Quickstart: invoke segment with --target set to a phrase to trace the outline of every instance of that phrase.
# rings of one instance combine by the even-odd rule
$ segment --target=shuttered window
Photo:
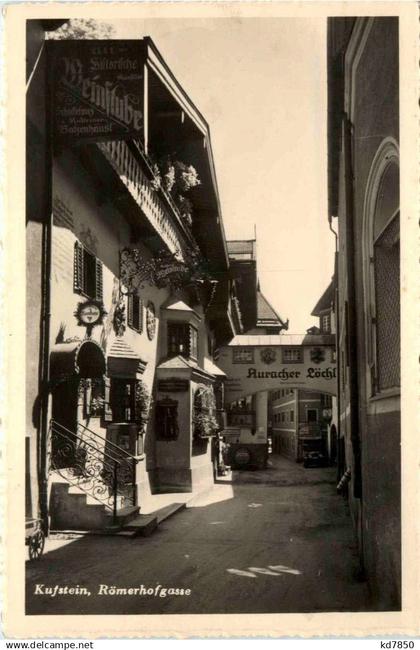
[[[79,293],[83,291],[84,285],[84,275],[83,252],[83,246],[76,241],[75,243],[74,258],[74,291]]]
[[[96,300],[103,300],[103,268],[102,263],[97,259],[95,259],[96,268],[95,269],[96,273],[95,278]]]
[[[128,310],[127,318],[128,326],[140,333],[142,332],[143,328],[143,302],[137,294],[133,293],[128,296]]]
[[[82,294],[90,298],[103,301],[103,267],[101,262],[80,243],[76,241],[74,253],[74,291]]]

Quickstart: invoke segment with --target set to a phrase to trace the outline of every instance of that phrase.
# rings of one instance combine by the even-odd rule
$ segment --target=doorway
[[[318,420],[318,413],[317,409],[308,409],[307,412],[307,422],[310,423],[317,422]]]

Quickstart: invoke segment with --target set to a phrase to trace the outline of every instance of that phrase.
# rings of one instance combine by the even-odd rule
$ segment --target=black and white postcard
[[[417,7],[414,2],[364,3],[104,3],[36,3],[6,6],[6,198],[4,291],[6,468],[8,481],[6,545],[6,634],[18,637],[258,636],[418,634],[418,446],[417,442],[418,260],[418,68]]]

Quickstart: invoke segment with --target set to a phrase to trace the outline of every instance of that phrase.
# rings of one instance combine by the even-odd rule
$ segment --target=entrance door
[[[53,465],[56,469],[74,466],[74,456],[76,445],[77,419],[78,393],[78,387],[79,383],[78,378],[71,378],[59,383],[52,392],[52,432],[51,449]]]
[[[313,422],[317,422],[318,418],[318,411],[315,409],[308,409],[307,412],[307,422],[309,423]]]

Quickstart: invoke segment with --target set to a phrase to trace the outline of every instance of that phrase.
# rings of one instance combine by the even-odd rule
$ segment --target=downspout
[[[51,81],[49,71],[48,53],[50,49],[50,43],[46,43],[45,54],[47,58],[45,69],[45,87],[46,91],[45,118],[46,133],[45,138],[45,196],[42,241],[42,294],[40,336],[40,359],[39,382],[40,412],[38,473],[39,483],[39,510],[44,532],[48,534],[48,433],[49,389],[50,385],[49,366],[50,341],[51,299],[51,267],[52,245],[52,140],[52,106]]]
[[[340,377],[339,346],[340,324],[340,310],[339,301],[338,278],[338,259],[339,255],[338,250],[338,232],[335,231],[332,226],[332,221],[333,215],[328,215],[329,228],[335,238],[334,278],[335,289],[334,290],[335,322],[335,335],[336,357],[337,379],[337,394],[336,398],[337,402],[337,484],[340,481],[342,473],[342,462],[340,445],[341,433],[341,422],[340,418],[341,410],[341,388]]]
[[[352,472],[353,494],[355,498],[361,499],[362,495],[361,460],[361,448],[359,426],[359,409],[357,339],[356,304],[355,277],[355,248],[354,225],[354,180],[351,141],[352,143],[352,125],[346,114],[343,118],[343,137],[346,177],[346,232],[347,254],[346,258],[347,266],[348,292],[348,330],[350,358],[350,414],[351,438],[354,460],[354,472]]]
[[[351,472],[352,489],[354,498],[359,499],[360,503],[358,526],[356,533],[359,545],[359,571],[358,580],[366,580],[365,565],[364,538],[364,512],[361,461],[362,452],[360,434],[359,407],[359,390],[358,367],[356,306],[355,271],[354,197],[354,179],[352,141],[352,124],[345,113],[343,120],[343,138],[346,174],[345,182],[346,208],[347,269],[348,287],[348,328],[350,359],[350,414],[351,440],[353,452],[354,471]]]

